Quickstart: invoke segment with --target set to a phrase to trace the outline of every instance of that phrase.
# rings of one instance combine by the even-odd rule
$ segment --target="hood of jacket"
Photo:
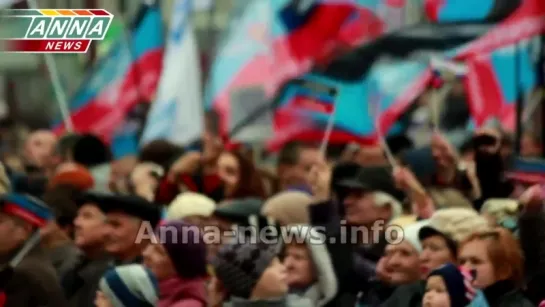
[[[313,306],[324,306],[336,296],[338,289],[338,281],[336,277],[331,258],[327,249],[325,240],[325,236],[316,229],[307,225],[292,225],[287,227],[288,233],[287,237],[295,239],[297,237],[304,240],[309,251],[317,274],[317,282],[306,290],[302,295],[309,299],[313,302]]]
[[[189,280],[182,279],[178,277],[167,279],[159,282],[159,302],[158,307],[177,306],[176,304],[187,300],[191,300],[201,302],[204,307],[207,304],[206,283],[205,279],[201,278]]]

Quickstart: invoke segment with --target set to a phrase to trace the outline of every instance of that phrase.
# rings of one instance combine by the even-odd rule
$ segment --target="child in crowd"
[[[473,277],[471,273],[465,269],[459,268],[449,262],[437,269],[433,270],[427,278],[426,293],[423,299],[423,307],[465,307],[469,306],[480,307],[486,307],[487,303],[472,304],[477,295],[477,291],[472,285]]]

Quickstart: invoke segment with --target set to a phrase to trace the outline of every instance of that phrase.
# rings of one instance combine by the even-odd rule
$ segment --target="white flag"
[[[156,97],[148,114],[147,123],[142,136],[141,145],[157,139],[166,139],[176,144],[184,145],[200,137],[203,130],[203,115],[200,61],[195,35],[189,18],[192,10],[191,0],[174,0],[173,14],[167,40],[165,54],[163,60],[163,69]]]

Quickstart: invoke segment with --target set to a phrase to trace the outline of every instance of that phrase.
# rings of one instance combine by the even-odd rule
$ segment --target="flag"
[[[190,20],[192,9],[192,0],[175,0],[173,7],[173,15],[171,21],[163,64],[164,69],[162,73],[156,99],[151,107],[141,141],[144,144],[155,139],[167,139],[172,142],[180,145],[184,145],[199,138],[203,130],[203,116],[200,63],[196,40]]]
[[[545,22],[542,17],[545,13],[545,2],[538,0],[527,0],[522,3],[515,12],[483,36],[450,52],[449,56],[455,60],[468,62],[468,73],[465,84],[468,94],[470,111],[477,128],[482,126],[492,119],[499,120],[506,128],[511,130],[515,129],[516,112],[516,101],[519,95],[528,96],[537,84],[537,59],[533,56],[536,52],[532,50],[540,48],[540,36],[545,30]]]
[[[114,153],[118,156],[133,153],[137,150],[139,127],[143,111],[152,99],[155,93],[161,71],[163,42],[162,21],[159,6],[142,4],[134,22],[130,28],[127,37],[122,36],[111,49],[107,56],[101,59],[89,73],[76,93],[70,101],[70,115],[76,132],[93,133],[112,145]],[[64,123],[56,123],[53,130],[60,135],[65,131]]]
[[[522,0],[483,0],[471,2],[472,1],[448,0],[424,0],[424,9],[426,16],[430,21],[442,23],[455,22],[488,22],[501,20],[513,13],[521,4]]]
[[[111,23],[109,27],[105,37],[102,41],[98,42],[97,51],[99,58],[107,55],[116,42],[120,40],[125,33],[124,25],[120,18],[114,18]]]
[[[377,63],[363,80],[348,83],[341,80],[336,80],[314,74],[308,74],[303,78],[308,86],[292,85],[278,101],[279,110],[292,109],[291,125],[284,123],[284,127],[292,128],[291,136],[283,127],[277,126],[267,146],[271,150],[276,150],[289,140],[320,141],[323,137],[325,128],[332,115],[334,106],[334,129],[330,137],[330,144],[342,144],[352,142],[371,144],[378,140],[378,132],[385,136],[391,132],[397,119],[427,86],[432,74],[426,70],[427,64],[409,60],[390,63]],[[329,87],[338,91],[336,96],[324,95],[324,91],[317,88]],[[275,121],[286,121],[285,115],[277,111]],[[310,119],[313,125],[308,125]],[[304,104],[300,103],[303,99]]]
[[[229,127],[238,126],[230,122],[231,99],[237,91],[260,87],[266,98],[271,99],[281,85],[290,79],[307,72],[315,61],[329,51],[331,45],[337,37],[338,30],[353,11],[355,6],[349,1],[334,1],[330,4],[314,3],[310,5],[290,6],[288,0],[276,1],[248,1],[241,14],[236,17],[228,28],[211,68],[210,76],[206,87],[205,104],[208,109],[213,109],[220,117],[220,129],[223,134],[229,134]]]

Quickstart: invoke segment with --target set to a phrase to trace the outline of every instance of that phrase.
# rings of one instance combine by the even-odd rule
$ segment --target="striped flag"
[[[86,76],[85,80],[70,101],[71,118],[76,132],[95,134],[111,145],[116,158],[136,153],[138,149],[138,138],[142,129],[143,114],[147,111],[150,102],[155,93],[161,72],[164,40],[163,35],[163,25],[159,5],[149,5],[143,3],[133,22],[127,32],[127,36],[122,35],[105,57],[99,60]],[[64,133],[66,128],[63,123],[57,122],[53,126],[55,132],[60,135]]]
[[[174,12],[171,21],[163,64],[163,69],[157,94],[148,115],[147,122],[141,140],[141,145],[156,139],[166,139],[177,144],[184,145],[200,137],[203,130],[203,112],[201,86],[201,75],[200,64],[196,40],[190,20],[190,15],[192,11],[192,0],[175,0],[173,8]]]

